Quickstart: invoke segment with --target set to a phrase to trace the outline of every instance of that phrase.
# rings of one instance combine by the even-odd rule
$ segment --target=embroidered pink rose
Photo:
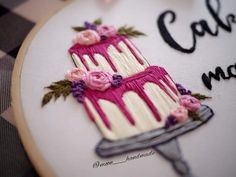
[[[65,76],[66,78],[67,79],[72,82],[82,80],[84,80],[86,76],[86,71],[83,70],[78,68],[73,68],[73,69],[67,72]]]
[[[88,72],[88,74],[85,79],[85,82],[88,87],[93,90],[96,90],[103,91],[110,87],[111,86],[112,76],[110,73],[101,71],[90,71],[92,72]]]
[[[199,100],[194,97],[193,97],[190,95],[185,95],[181,96],[180,100],[180,104],[190,111],[195,112],[200,108],[201,104]]]
[[[100,41],[100,37],[98,33],[96,31],[89,29],[78,33],[77,32],[76,38],[72,41],[75,43],[77,43],[81,45],[91,45],[99,42]]]
[[[177,122],[183,122],[187,120],[188,118],[188,111],[185,107],[181,106],[179,106],[179,107],[172,111],[171,110],[171,115],[174,116]]]
[[[97,31],[100,36],[110,37],[116,35],[117,33],[117,29],[113,26],[103,25],[101,25],[97,27]]]

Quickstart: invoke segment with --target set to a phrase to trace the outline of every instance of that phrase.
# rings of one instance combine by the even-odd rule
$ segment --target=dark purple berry
[[[168,117],[165,124],[165,128],[168,128],[176,124],[177,124],[177,122],[176,118],[172,115],[168,116]]]
[[[123,78],[121,75],[115,74],[111,77],[115,80],[122,80]]]
[[[181,95],[190,95],[191,93],[191,91],[186,89],[180,84],[177,83],[176,85],[177,89]]]
[[[101,38],[101,40],[106,40],[107,38],[107,36],[102,35]]]
[[[117,80],[112,80],[111,85],[115,87],[119,85],[121,83]]]
[[[98,27],[94,24],[90,23],[86,21],[84,24],[85,28],[87,29],[96,30],[97,28]]]
[[[115,74],[112,76],[113,81],[112,79],[111,85],[114,87],[120,86],[122,82],[123,78],[121,75]]]
[[[72,92],[73,97],[77,97],[78,95],[78,93],[76,92]]]
[[[79,84],[76,82],[72,82],[72,83],[71,87],[74,88]]]
[[[83,87],[79,86],[75,89],[78,89],[76,90],[82,93],[84,93],[84,89],[85,90]]]
[[[76,97],[76,98],[79,103],[83,103],[84,101],[84,97],[83,96],[80,96]]]
[[[82,80],[78,81],[76,81],[72,82],[71,89],[71,90],[73,97],[75,97],[78,102],[82,103],[83,101],[83,95],[85,91],[86,87],[86,85],[84,81]]]

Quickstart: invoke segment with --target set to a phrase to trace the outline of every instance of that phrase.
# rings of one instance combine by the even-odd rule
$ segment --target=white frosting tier
[[[85,102],[91,112],[96,123],[104,137],[111,140],[115,140],[125,138],[149,131],[154,129],[161,128],[165,125],[166,119],[170,113],[171,110],[179,106],[178,97],[165,85],[166,88],[168,88],[168,92],[174,97],[175,101],[172,100],[160,87],[155,84],[151,83],[146,83],[144,86],[144,92],[148,95],[149,99],[153,102],[156,108],[158,108],[160,114],[161,120],[160,122],[157,121],[150,109],[145,102],[139,97],[137,93],[133,91],[129,91],[124,94],[122,99],[126,105],[127,109],[131,114],[135,121],[135,125],[131,125],[125,117],[121,110],[119,109],[117,105],[109,101],[103,99],[99,100],[99,105],[102,109],[106,115],[108,119],[111,124],[111,129],[108,129],[103,123],[101,118],[96,109],[90,101],[86,97]]]
[[[128,91],[122,95],[122,99],[125,104],[127,109],[131,115],[134,119],[135,125],[130,124],[130,123],[122,112],[117,105],[105,99],[100,99],[98,103],[108,120],[111,124],[111,129],[105,126],[98,112],[94,106],[88,98],[85,99],[85,103],[89,109],[94,119],[96,124],[105,138],[112,140],[122,139],[155,129],[163,127],[170,112],[172,110],[179,106],[178,98],[165,83],[162,79],[160,82],[162,83],[168,92],[175,100],[175,101],[170,98],[159,86],[151,82],[147,82],[144,86],[144,91],[159,112],[161,118],[161,122],[158,122],[145,101],[134,91]],[[107,47],[107,52],[112,62],[115,66],[117,70],[117,73],[125,77],[131,76],[141,72],[145,70],[149,65],[145,58],[143,56],[130,41],[126,39],[127,44],[121,41],[117,45],[121,51],[117,51],[116,47],[111,44]],[[93,56],[99,64],[97,66],[93,63],[91,58],[87,55],[83,55],[89,70],[101,70],[113,73],[112,69],[105,57],[95,52]],[[73,52],[72,57],[78,67],[86,70],[86,68],[79,57],[79,56],[74,53]],[[143,65],[139,63],[135,55],[130,51],[129,47],[133,50],[138,57],[143,61]],[[166,77],[175,89],[175,85],[171,79],[166,74]]]
[[[127,38],[126,41],[128,44],[139,58],[143,61],[143,64],[140,64],[132,53],[129,49],[127,45],[123,42],[122,41],[118,43],[118,46],[121,51],[121,52],[116,49],[112,44],[107,48],[107,52],[112,62],[115,66],[117,69],[117,73],[118,73],[124,77],[127,77],[133,75],[142,71],[147,67],[149,66],[148,62],[146,60],[142,55],[133,45]],[[98,63],[98,66],[96,66],[88,55],[82,55],[85,60],[87,65],[90,70],[101,70],[105,71],[110,72],[112,73],[113,71],[111,67],[105,58],[105,57],[100,54],[94,53],[94,57]],[[74,60],[76,65],[80,68],[86,70],[86,68],[79,57],[79,56],[74,53],[72,55],[73,60]]]

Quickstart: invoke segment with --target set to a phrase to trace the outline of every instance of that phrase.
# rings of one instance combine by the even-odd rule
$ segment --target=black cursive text
[[[204,73],[202,75],[202,80],[205,86],[210,90],[212,89],[212,83],[211,85],[212,78],[218,81],[220,81],[221,78],[225,80],[227,79],[234,78],[232,77],[236,78],[236,63],[233,65],[229,65],[227,68],[227,73],[226,75],[222,68],[218,66],[217,68],[216,66],[215,72],[216,73],[214,73],[210,71],[208,74],[208,75]]]
[[[161,35],[164,41],[171,47],[175,49],[184,53],[192,53],[195,51],[196,47],[197,40],[197,36],[202,37],[207,33],[212,36],[218,36],[219,31],[219,27],[220,28],[227,32],[231,32],[232,30],[232,23],[236,23],[236,19],[234,14],[230,13],[225,17],[225,23],[220,17],[220,11],[221,7],[220,0],[215,0],[216,2],[217,7],[214,9],[211,4],[210,0],[206,0],[206,6],[210,14],[216,23],[216,25],[215,29],[211,29],[208,24],[206,20],[202,19],[197,22],[195,22],[191,23],[190,27],[192,32],[193,43],[191,47],[187,48],[182,47],[178,42],[176,42],[169,32],[166,26],[165,19],[168,14],[171,17],[170,24],[175,22],[176,18],[176,15],[174,11],[170,10],[168,10],[161,14],[158,19],[157,22],[158,27]]]

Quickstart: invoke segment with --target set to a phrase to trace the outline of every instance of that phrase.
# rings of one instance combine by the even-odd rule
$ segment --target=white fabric
[[[156,21],[159,14],[165,10],[170,9],[174,10],[177,15],[176,22],[168,26],[176,40],[185,46],[189,46],[192,42],[190,27],[190,23],[205,18],[213,28],[216,24],[206,9],[204,1],[184,0],[180,1],[168,0],[150,0],[144,1],[128,0],[116,0],[110,5],[101,4],[101,1],[81,0],[73,3],[49,20],[36,36],[28,50],[22,70],[21,81],[22,102],[26,120],[39,150],[59,177],[75,177],[79,174],[83,176],[103,177],[107,176],[118,177],[141,177],[146,176],[150,177],[163,176],[173,177],[177,176],[170,165],[158,155],[151,156],[117,165],[113,165],[96,169],[92,168],[94,161],[123,161],[127,155],[123,155],[108,159],[100,159],[94,152],[94,148],[101,138],[100,134],[95,126],[88,118],[83,108],[70,96],[65,102],[62,97],[56,103],[52,102],[41,109],[41,99],[45,92],[43,88],[53,82],[64,78],[64,73],[74,65],[66,50],[72,45],[71,40],[75,37],[75,33],[70,27],[80,25],[86,20],[92,21],[98,17],[102,17],[105,24],[113,24],[117,27],[126,24],[133,25],[138,29],[144,32],[148,35],[131,41],[140,49],[147,60],[152,65],[159,65],[164,67],[176,81],[183,84],[195,92],[201,92],[214,98],[206,102],[214,109],[216,115],[209,123],[193,132],[179,138],[180,143],[184,156],[191,165],[192,169],[196,176],[219,177],[225,176],[230,177],[235,176],[236,172],[235,168],[236,160],[235,152],[236,146],[235,138],[236,112],[235,79],[227,80],[219,82],[213,81],[213,91],[208,91],[201,81],[201,74],[215,69],[218,65],[225,69],[229,65],[235,63],[236,29],[234,24],[232,33],[227,33],[220,29],[218,37],[205,36],[197,39],[197,49],[192,55],[184,54],[170,48],[162,39],[157,28]],[[222,6],[220,16],[224,18],[229,12],[236,12],[236,0],[221,0]],[[133,156],[140,152],[132,152]]]

